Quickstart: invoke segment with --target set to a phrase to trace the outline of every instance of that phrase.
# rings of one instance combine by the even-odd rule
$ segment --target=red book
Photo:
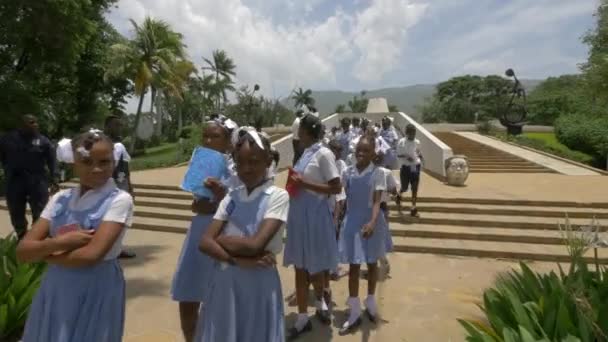
[[[298,190],[299,190],[297,185],[293,183],[292,178],[291,180],[292,175],[297,174],[297,172],[290,168],[288,170],[288,176],[286,186],[285,188],[291,198],[297,196]]]

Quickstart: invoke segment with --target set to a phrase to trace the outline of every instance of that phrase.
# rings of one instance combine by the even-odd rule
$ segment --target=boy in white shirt
[[[412,217],[419,217],[416,206],[421,170],[421,166],[423,159],[420,149],[420,143],[418,139],[416,139],[416,129],[414,125],[410,124],[406,126],[406,137],[399,140],[396,150],[400,166],[400,172],[401,188],[400,193],[407,192],[409,184],[411,185],[412,193],[412,205],[410,213]],[[401,211],[400,200],[400,194],[398,203],[399,211]]]

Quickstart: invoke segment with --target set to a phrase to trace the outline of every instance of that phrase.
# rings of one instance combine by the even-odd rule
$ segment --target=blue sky
[[[581,43],[581,36],[594,25],[593,12],[599,3],[595,0],[313,0],[120,0],[117,8],[107,15],[110,20],[125,36],[131,34],[128,17],[140,21],[147,15],[166,20],[175,30],[184,34],[190,57],[197,64],[202,65],[202,56],[209,56],[214,49],[224,49],[237,62],[237,84],[259,83],[263,94],[273,97],[286,97],[295,86],[318,90],[334,89],[354,91],[415,84],[440,82],[452,76],[466,74],[502,74],[506,68],[513,67],[521,78],[539,78],[577,72],[577,65],[586,59],[587,47]]]

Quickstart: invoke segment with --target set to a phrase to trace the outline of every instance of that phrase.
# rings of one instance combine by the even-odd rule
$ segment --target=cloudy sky
[[[577,64],[585,60],[587,50],[579,38],[594,25],[593,13],[599,0],[220,0],[120,0],[117,7],[107,16],[118,30],[129,37],[132,33],[128,18],[140,21],[147,15],[168,21],[175,30],[184,34],[190,57],[196,64],[203,64],[202,56],[210,56],[213,49],[225,49],[237,64],[237,84],[259,83],[265,96],[285,97],[295,86],[319,90],[336,89],[353,91],[442,81],[452,76],[469,73],[482,74],[502,74],[506,68],[513,67],[520,76],[526,78],[539,78],[577,71]]]

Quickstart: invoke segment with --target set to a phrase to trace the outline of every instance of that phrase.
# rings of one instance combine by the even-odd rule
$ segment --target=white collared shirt
[[[396,190],[399,191],[399,181],[397,181],[392,172],[392,171],[383,167],[378,167],[381,169],[385,176],[386,180],[386,190],[382,192],[382,197],[381,202],[388,202],[390,198],[389,193]]]
[[[325,184],[332,180],[340,177],[336,163],[335,157],[332,151],[326,147],[322,146],[314,155],[305,168],[302,177],[306,180],[321,184]],[[325,194],[320,194],[310,190],[304,190],[321,197],[326,196]],[[315,148],[315,144],[306,150]],[[304,153],[306,153],[305,149]]]
[[[298,134],[300,122],[300,118],[298,117],[297,116],[293,123],[291,128],[292,134],[292,139],[295,140],[299,140],[299,134]]]
[[[110,205],[102,220],[106,222],[114,222],[123,224],[126,229],[132,225],[133,217],[133,200],[130,194],[124,191],[120,190]],[[79,211],[91,209],[94,205],[98,204],[101,199],[117,188],[115,181],[111,177],[102,187],[90,190],[80,196],[80,186],[76,187],[68,205],[69,210],[75,210]],[[58,199],[72,189],[66,189],[59,192],[52,197],[47,204],[40,217],[45,219],[51,221],[53,216],[55,206]],[[117,239],[111,249],[106,255],[106,260],[115,257],[120,252],[125,229],[123,229],[121,234]]]
[[[274,186],[272,181],[268,181],[263,185],[258,187],[248,194],[246,187],[242,186],[235,190],[240,201],[249,202],[258,198],[262,193],[266,192],[269,196],[266,210],[262,219],[276,219],[283,222],[279,230],[268,243],[266,250],[276,254],[281,252],[283,244],[283,233],[289,210],[289,195],[285,190]],[[229,215],[227,211],[227,207],[231,200],[231,196],[225,196],[223,200],[221,201],[215,214],[213,219],[222,221],[229,222]],[[255,216],[250,219],[255,220]]]
[[[405,137],[398,141],[396,150],[400,166],[408,166],[417,165],[421,164],[420,153],[420,143],[419,139],[409,140]],[[408,157],[412,158],[413,162],[407,160]],[[400,156],[406,156],[404,157],[398,157]]]

